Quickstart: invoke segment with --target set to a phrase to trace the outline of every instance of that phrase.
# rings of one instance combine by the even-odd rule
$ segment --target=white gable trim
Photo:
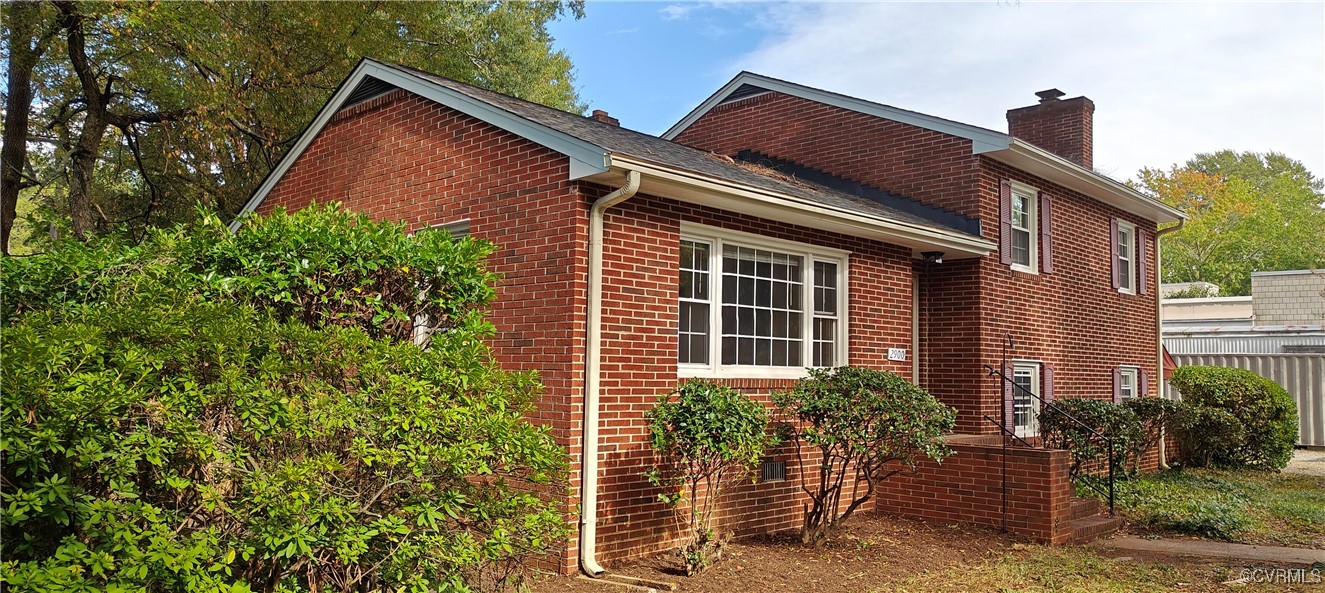
[[[1009,146],[1010,137],[1006,134],[921,113],[906,110],[746,72],[742,72],[688,114],[663,134],[662,138],[671,140],[745,84],[842,108],[971,140],[973,155],[1005,149]]]
[[[261,184],[230,226],[232,230],[238,230],[242,215],[254,211],[342,107],[347,99],[365,78],[372,77],[476,118],[565,155],[570,159],[569,180],[579,179],[608,171],[608,152],[601,147],[512,114],[504,110],[459,92],[427,80],[407,71],[365,58],[357,65],[306,129],[296,143]]]

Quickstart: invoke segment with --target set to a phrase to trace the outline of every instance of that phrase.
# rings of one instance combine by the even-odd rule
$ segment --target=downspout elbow
[[[618,189],[596,200],[590,208],[590,249],[588,267],[588,317],[587,330],[584,415],[581,464],[581,500],[579,554],[580,569],[589,576],[598,578],[605,570],[596,559],[597,493],[598,483],[599,408],[600,392],[603,240],[605,210],[632,198],[640,188],[641,176],[638,171],[627,170],[626,183]]]

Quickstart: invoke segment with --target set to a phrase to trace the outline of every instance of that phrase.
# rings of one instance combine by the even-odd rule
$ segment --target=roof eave
[[[984,153],[989,157],[1052,182],[1082,193],[1104,203],[1159,223],[1175,223],[1187,218],[1183,212],[1144,195],[1118,182],[1017,138],[1011,138],[1007,149]]]
[[[242,215],[253,212],[313,141],[329,123],[354,91],[365,78],[372,77],[456,110],[523,137],[567,156],[569,160],[569,179],[576,180],[607,171],[607,151],[597,145],[512,114],[500,108],[422,78],[408,71],[377,61],[365,58],[348,75],[289,151],[263,181],[230,225],[232,231],[237,230],[242,222]]]
[[[835,207],[744,184],[650,162],[626,155],[612,154],[609,161],[614,171],[587,179],[592,181],[613,182],[624,169],[636,170],[645,176],[640,192],[759,217],[909,247],[915,256],[924,251],[942,251],[946,260],[982,257],[990,253],[996,245],[983,239]]]
[[[776,92],[916,126],[970,140],[975,154],[1004,149],[1008,144],[1008,136],[1003,133],[914,111],[907,110],[747,72],[741,72],[665,132],[660,138],[672,140],[744,84],[749,84]]]

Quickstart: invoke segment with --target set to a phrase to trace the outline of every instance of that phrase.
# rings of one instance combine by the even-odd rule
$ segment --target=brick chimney
[[[599,109],[597,109],[592,112],[591,118],[600,122],[619,127],[619,120],[609,115],[607,111]]]
[[[1093,164],[1093,140],[1092,136],[1094,103],[1085,96],[1062,100],[1064,93],[1056,88],[1035,93],[1040,99],[1038,104],[1009,110],[1007,114],[1009,134],[1090,169]]]

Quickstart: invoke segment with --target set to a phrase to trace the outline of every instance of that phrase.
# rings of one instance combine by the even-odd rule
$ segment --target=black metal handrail
[[[1106,444],[1108,468],[1107,490],[1089,480],[1079,481],[1103,496],[1107,496],[1109,515],[1115,514],[1115,491],[1114,486],[1115,468],[1114,443],[1112,438],[1098,431],[1093,427],[1068,413],[1060,407],[1018,384],[998,369],[986,364],[989,376],[1000,376],[1003,386],[999,394],[1010,385],[1014,391],[1032,397],[1040,402],[1042,411],[1039,416],[1044,416],[1043,410],[1047,409],[1058,414],[1086,430],[1089,434],[1102,440]],[[985,414],[985,419],[999,426],[1000,430],[1028,447],[1032,446],[1008,427],[1007,418],[1001,424]],[[1006,416],[1007,401],[1000,395],[1000,404],[1003,410],[1002,415]]]

